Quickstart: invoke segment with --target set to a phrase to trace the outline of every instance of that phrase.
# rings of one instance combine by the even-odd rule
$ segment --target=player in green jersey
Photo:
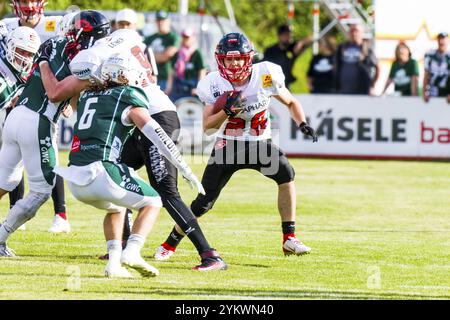
[[[0,227],[0,256],[14,256],[13,252],[6,246],[7,239],[18,227],[35,216],[37,211],[51,195],[55,179],[53,169],[57,163],[57,148],[55,138],[55,127],[59,117],[69,103],[70,99],[57,99],[44,88],[40,68],[35,68],[30,77],[18,101],[17,105],[6,120],[3,133],[4,139],[0,154],[0,162],[2,166],[0,173],[0,197],[15,188],[21,179],[23,167],[25,167],[29,184],[29,193],[12,207],[5,220]],[[72,58],[82,49],[87,48],[100,38],[106,36],[109,32],[109,22],[104,18],[108,25],[86,25],[86,20],[78,27],[79,33],[73,38],[53,38],[42,44],[36,64],[39,65],[41,59],[45,59],[59,81],[71,75],[69,64]],[[77,88],[79,93],[87,84]]]
[[[69,188],[77,199],[107,212],[104,224],[104,230],[109,257],[105,272],[107,277],[127,277],[131,276],[121,264],[136,269],[144,276],[155,276],[159,271],[147,263],[141,256],[140,252],[146,238],[154,224],[162,204],[161,199],[155,190],[135,173],[133,169],[118,161],[124,144],[137,125],[143,134],[154,142],[165,156],[179,168],[185,178],[193,184],[202,192],[203,188],[198,180],[184,160],[173,142],[149,114],[148,109],[149,102],[146,94],[141,88],[143,83],[148,80],[146,71],[131,53],[118,53],[109,57],[101,67],[102,78],[106,80],[105,88],[83,93],[78,103],[78,116],[70,155],[68,168],[56,167],[55,171],[68,181]],[[122,234],[124,218],[126,208],[139,211],[126,246],[122,252]]]

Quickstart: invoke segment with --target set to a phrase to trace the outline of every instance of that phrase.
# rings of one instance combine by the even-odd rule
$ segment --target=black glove
[[[242,92],[240,91],[231,91],[227,93],[227,99],[225,104],[223,107],[224,112],[230,117],[234,117],[239,114],[243,111],[243,105],[245,101],[242,96]]]
[[[36,60],[34,64],[39,65],[40,62],[45,61],[49,62],[53,52],[54,48],[54,40],[53,42],[51,38],[40,45],[39,49],[36,55]]]
[[[318,141],[318,139],[317,135],[314,129],[309,125],[305,122],[302,122],[299,127],[301,132],[305,135],[313,137],[312,138],[314,143]]]

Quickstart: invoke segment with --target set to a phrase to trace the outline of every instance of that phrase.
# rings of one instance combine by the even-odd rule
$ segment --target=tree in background
[[[279,0],[268,1],[264,0],[231,0],[235,12],[236,22],[254,44],[258,52],[262,53],[264,49],[277,41],[277,26],[287,22],[288,14],[287,1]],[[162,5],[160,0],[95,0],[95,9],[116,10],[128,7],[138,11],[154,11],[162,9],[172,12],[178,11],[178,0],[165,0]],[[294,38],[302,38],[312,34],[312,14],[313,2],[295,1],[295,13],[292,22],[294,33]],[[296,62],[294,73],[298,78],[297,82],[292,86],[292,92],[307,92],[306,77],[306,72],[311,56],[311,50],[307,50]],[[89,9],[93,7],[92,0],[48,0],[46,10],[64,10],[73,5],[77,6],[81,9]],[[220,0],[205,0],[207,14],[228,17],[224,2]],[[2,0],[0,4],[0,17],[10,11],[9,0]],[[189,12],[196,12],[200,1],[190,1],[189,2]],[[325,26],[329,20],[321,14],[321,25]],[[371,4],[372,0],[362,0],[362,4],[366,7]],[[338,36],[338,39],[343,39],[343,36]]]

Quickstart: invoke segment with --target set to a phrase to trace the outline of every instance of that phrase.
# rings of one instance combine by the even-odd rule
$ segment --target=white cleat
[[[125,248],[122,253],[121,259],[121,263],[128,267],[134,269],[140,273],[143,277],[154,277],[158,275],[159,275],[159,270],[149,264],[138,254],[132,253],[129,250],[128,252]]]
[[[23,224],[16,230],[25,231],[27,230],[26,223]]]
[[[301,242],[295,237],[289,237],[283,244],[283,251],[285,255],[300,255],[309,254],[311,250],[311,248],[305,245]]]
[[[0,244],[0,257],[16,257],[16,256],[15,252],[6,245],[6,243],[4,244]]]
[[[109,278],[133,278],[133,277],[126,268],[125,268],[118,264],[112,264],[108,263],[105,269],[105,276]]]
[[[52,225],[48,231],[52,233],[70,233],[71,231],[71,227],[69,221],[64,219],[58,215],[55,215],[53,221]]]
[[[160,260],[160,261],[164,260],[168,260],[174,253],[175,251],[164,248],[162,245],[158,247],[155,254],[154,255],[155,260]]]

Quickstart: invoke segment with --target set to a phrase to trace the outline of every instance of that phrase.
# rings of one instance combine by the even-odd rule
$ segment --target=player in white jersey
[[[255,169],[278,184],[278,205],[282,223],[284,253],[300,255],[310,252],[310,248],[298,240],[295,234],[296,198],[294,179],[295,173],[287,158],[279,148],[272,143],[271,136],[269,106],[271,97],[274,97],[288,107],[294,120],[302,132],[317,141],[317,137],[313,128],[308,125],[301,104],[296,100],[285,86],[283,73],[280,66],[269,62],[263,62],[252,65],[254,51],[251,44],[244,35],[237,33],[226,34],[220,41],[215,53],[219,71],[209,73],[197,86],[199,98],[205,105],[203,117],[203,124],[206,134],[219,130],[218,137],[202,179],[206,195],[199,194],[191,205],[191,211],[199,218],[212,208],[221,191],[235,172],[242,169]],[[176,225],[167,240],[158,250],[162,251],[168,247],[176,248],[184,234]]]
[[[62,16],[44,16],[43,12],[46,1],[44,0],[12,0],[11,5],[16,16],[13,18],[6,18],[0,21],[7,29],[10,32],[20,26],[27,26],[34,29],[38,34],[42,43],[49,39],[56,36],[57,26]]]
[[[134,130],[133,136],[125,144],[121,161],[136,170],[145,165],[150,183],[158,192],[162,198],[163,204],[171,216],[186,232],[196,248],[201,258],[201,264],[193,268],[200,271],[221,270],[228,268],[217,252],[209,245],[189,207],[183,202],[177,188],[177,168],[163,156],[157,146],[138,130]],[[99,41],[91,48],[77,55],[71,63],[72,74],[80,81],[88,79],[98,79],[101,63],[113,53],[129,51],[138,59],[144,69],[148,70],[149,77],[156,83],[154,75],[155,64],[151,64],[152,55],[142,42],[141,37],[136,31],[128,29],[119,29],[107,37]],[[175,106],[170,100],[159,88],[155,83],[150,83],[143,88],[149,98],[149,113],[161,126],[164,130],[175,142],[179,138],[180,124]],[[128,209],[124,235],[124,241],[128,236],[131,224],[131,211]]]
[[[43,12],[46,0],[12,0],[11,5],[16,16],[13,18],[6,18],[0,21],[0,30],[3,28],[10,32],[20,26],[26,26],[34,29],[39,36],[42,43],[51,38],[57,36],[57,28],[61,21],[62,16],[44,16]],[[55,233],[66,232],[70,232],[70,224],[67,220],[63,179],[57,175],[55,186],[52,192],[52,196],[54,207],[54,216],[52,225],[48,231]],[[10,205],[13,206],[18,200],[22,198],[24,193],[23,182],[15,190],[10,193]],[[20,228],[23,230],[25,225]]]

